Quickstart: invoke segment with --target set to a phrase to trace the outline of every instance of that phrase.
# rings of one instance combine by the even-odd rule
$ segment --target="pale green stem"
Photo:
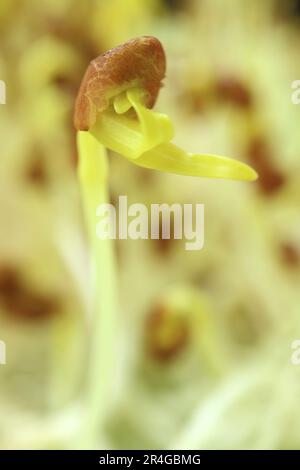
[[[93,310],[90,322],[90,336],[86,404],[86,422],[83,430],[85,434],[85,444],[89,447],[96,445],[98,433],[103,425],[113,391],[116,352],[118,328],[115,265],[115,260],[112,239],[99,239],[96,234],[97,218],[97,208],[100,204],[108,202],[107,185],[107,160],[105,148],[88,133],[84,132],[78,132],[78,146],[79,160],[78,175],[80,183],[82,203],[89,239],[91,253],[93,288]]]

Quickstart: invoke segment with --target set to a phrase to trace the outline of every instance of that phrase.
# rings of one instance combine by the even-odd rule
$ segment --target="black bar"
[[[0,468],[10,468],[10,466],[23,467],[27,464],[30,464],[31,468],[41,468],[41,465],[49,467],[53,467],[58,465],[73,468],[90,468],[98,467],[102,465],[117,466],[123,468],[129,468],[133,469],[142,466],[147,468],[148,465],[154,465],[158,467],[162,465],[183,465],[187,467],[194,465],[200,465],[207,467],[214,465],[230,465],[230,468],[234,467],[239,468],[243,464],[253,465],[274,464],[284,464],[300,462],[300,453],[296,451],[236,451],[232,450],[228,451],[211,451],[207,450],[191,451],[170,451],[160,450],[158,451],[138,450],[90,451],[76,451],[52,450],[34,451],[32,450],[24,451],[1,450],[0,453]]]

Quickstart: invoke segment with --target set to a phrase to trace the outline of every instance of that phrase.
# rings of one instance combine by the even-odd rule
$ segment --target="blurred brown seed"
[[[42,295],[38,293],[32,292],[28,290],[23,289],[18,292],[16,296],[6,298],[5,305],[12,315],[15,317],[21,318],[25,320],[38,320],[47,318],[55,314],[58,310],[58,305],[57,301],[50,297]]]
[[[250,162],[259,175],[257,183],[263,193],[267,195],[271,195],[280,189],[281,189],[285,182],[284,176],[274,165],[272,161],[272,155],[270,150],[267,144],[264,139],[260,137],[257,137],[253,139],[248,148],[247,154]]]
[[[30,183],[36,184],[42,186],[44,186],[47,182],[47,177],[45,165],[44,161],[39,157],[33,160],[30,164],[28,168],[26,173],[26,177]]]
[[[4,265],[0,267],[0,296],[13,295],[19,290],[20,286],[20,280],[18,271],[14,268],[10,266],[6,265]]]
[[[158,254],[159,255],[163,257],[164,256],[168,256],[171,252],[174,245],[174,240],[173,236],[174,232],[174,215],[172,211],[170,218],[170,238],[163,238],[163,227],[162,214],[160,214],[159,219],[159,238],[152,241],[155,245],[155,248]]]
[[[300,253],[296,246],[289,242],[283,242],[280,247],[281,256],[284,263],[289,266],[294,268],[299,266],[300,262]]]
[[[178,97],[178,105],[186,110],[190,115],[197,114],[195,115],[203,114],[208,104],[207,95],[203,90],[201,90],[186,88]]]
[[[216,92],[219,99],[230,102],[242,108],[248,108],[252,105],[253,101],[252,95],[250,90],[244,83],[233,77],[224,77],[217,80],[216,87]]]
[[[11,317],[19,318],[25,320],[32,319],[30,320],[42,319],[46,318],[58,312],[59,310],[59,301],[53,297],[34,292],[26,286],[22,280],[20,275],[16,268],[4,265],[0,269],[0,301],[7,312]]]
[[[185,11],[189,9],[191,3],[190,0],[162,0],[162,4],[171,12]]]
[[[160,361],[168,361],[175,358],[185,347],[187,345],[189,338],[189,330],[186,316],[176,314],[176,312],[169,311],[163,306],[159,306],[151,312],[147,320],[146,327],[146,348],[151,357]]]

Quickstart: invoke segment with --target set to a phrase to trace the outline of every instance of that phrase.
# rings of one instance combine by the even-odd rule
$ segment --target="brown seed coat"
[[[82,81],[75,104],[74,123],[76,130],[88,131],[96,122],[97,112],[103,112],[109,105],[109,99],[128,88],[137,87],[142,87],[147,93],[145,99],[145,104],[148,108],[152,108],[156,100],[161,86],[161,82],[165,75],[166,65],[165,54],[162,46],[158,39],[150,36],[143,36],[131,40],[106,52],[90,62]]]

